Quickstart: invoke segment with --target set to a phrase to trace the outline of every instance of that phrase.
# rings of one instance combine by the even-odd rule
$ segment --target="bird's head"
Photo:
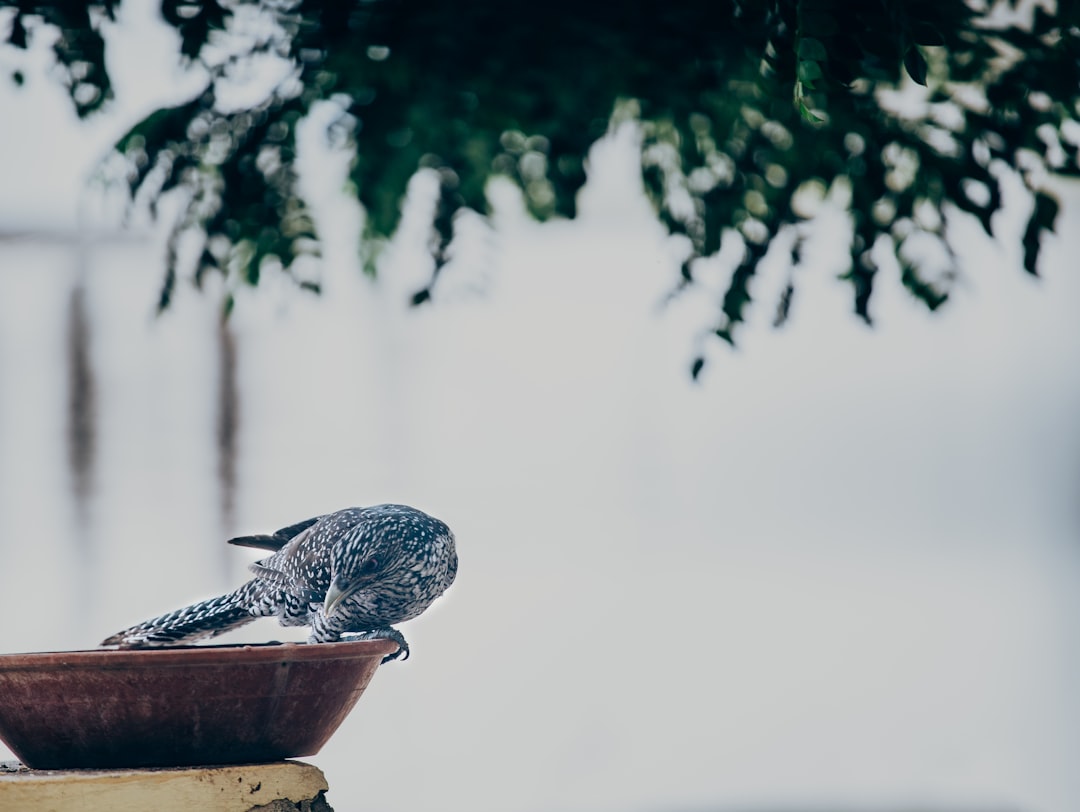
[[[380,584],[393,591],[407,590],[417,581],[426,576],[433,566],[436,570],[456,569],[456,555],[453,549],[453,536],[444,523],[413,508],[395,505],[384,505],[365,509],[360,521],[334,545],[331,558],[331,583],[324,598],[324,612],[329,617],[349,598],[365,590],[380,590]],[[452,565],[448,560],[454,555]]]
[[[336,546],[333,552],[331,573],[333,578],[324,599],[324,612],[329,617],[349,597],[370,586],[391,571],[394,563],[390,550],[382,549],[376,544],[355,544],[343,543]]]

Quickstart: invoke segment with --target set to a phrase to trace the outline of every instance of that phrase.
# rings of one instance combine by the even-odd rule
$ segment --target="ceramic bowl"
[[[384,656],[396,650],[395,642],[376,640],[343,643],[181,647],[161,649],[101,650],[0,655],[0,737],[26,766],[39,769],[175,766],[264,762],[318,753],[357,702]]]

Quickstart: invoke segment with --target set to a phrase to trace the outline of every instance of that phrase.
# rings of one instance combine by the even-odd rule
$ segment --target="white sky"
[[[460,538],[460,580],[427,616],[405,626],[415,657],[380,672],[354,714],[319,756],[337,809],[586,810],[930,805],[1072,812],[1080,798],[1080,639],[1077,489],[1080,470],[1077,195],[1069,191],[1060,236],[1048,241],[1042,281],[1021,273],[1017,238],[990,244],[972,224],[961,224],[964,283],[942,315],[928,315],[886,277],[876,295],[873,331],[850,316],[850,290],[834,278],[835,228],[826,227],[801,282],[789,328],[769,330],[772,303],[758,308],[737,352],[712,343],[704,383],[690,386],[686,369],[714,306],[706,291],[659,307],[678,261],[639,194],[626,140],[595,152],[579,223],[529,224],[504,194],[497,225],[449,270],[434,307],[409,312],[400,303],[427,270],[415,241],[399,240],[377,285],[359,278],[348,233],[356,212],[333,192],[332,162],[312,160],[311,183],[324,219],[326,296],[316,299],[273,283],[241,298],[233,323],[241,354],[240,529],[264,529],[347,504],[406,500],[447,519]],[[245,555],[220,549],[212,466],[215,301],[182,288],[172,314],[149,319],[159,277],[160,232],[83,252],[36,242],[0,243],[0,610],[0,651],[86,647],[119,627],[236,583]],[[62,93],[31,68],[21,93],[0,81],[0,232],[22,227],[65,229],[78,223],[82,179],[109,142],[154,101],[185,90],[167,33],[140,18],[109,41],[117,108],[80,131]],[[100,384],[98,474],[89,530],[93,553],[73,549],[63,443],[63,320],[70,286],[80,272],[89,282],[94,367]],[[765,272],[757,292],[780,288],[781,274]],[[998,224],[1014,234],[1016,211]]]

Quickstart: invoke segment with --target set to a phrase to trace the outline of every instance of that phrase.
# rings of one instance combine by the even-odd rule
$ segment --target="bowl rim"
[[[273,662],[302,662],[327,660],[379,658],[397,651],[398,644],[391,640],[375,639],[329,643],[299,643],[295,642],[182,646],[125,649],[107,648],[98,649],[0,654],[0,671],[39,670],[44,668],[65,669],[92,668],[104,669],[138,667],[157,667],[230,663],[243,664]]]

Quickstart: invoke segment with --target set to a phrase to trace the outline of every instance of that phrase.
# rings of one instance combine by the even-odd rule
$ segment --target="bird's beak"
[[[336,609],[351,593],[340,588],[336,580],[328,588],[324,601],[324,613],[327,617],[331,616]]]

